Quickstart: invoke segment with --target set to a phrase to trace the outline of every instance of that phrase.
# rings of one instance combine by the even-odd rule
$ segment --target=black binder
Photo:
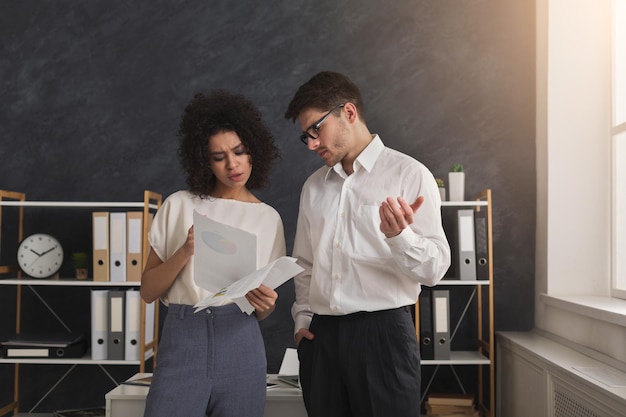
[[[486,207],[479,211],[475,211],[474,215],[476,247],[476,279],[481,280],[489,280],[489,259],[488,236],[487,213]]]
[[[420,341],[420,355],[422,360],[434,360],[434,351],[432,327],[431,289],[422,289],[419,299],[419,319]]]
[[[75,333],[54,333],[52,334],[24,334],[16,335],[0,342],[0,349],[2,357],[7,358],[80,358],[86,353],[87,347],[87,340],[83,334]]]

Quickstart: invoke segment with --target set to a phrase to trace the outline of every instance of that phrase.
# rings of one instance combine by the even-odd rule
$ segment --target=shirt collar
[[[379,156],[384,149],[384,145],[382,141],[378,135],[374,133],[372,140],[364,150],[360,154],[354,162],[357,163],[369,172],[370,172]]]
[[[372,140],[364,150],[359,154],[354,163],[355,165],[355,172],[361,167],[370,172],[379,156],[384,149],[384,145],[378,134],[372,135]],[[329,167],[325,176],[325,181],[327,180],[331,172],[334,171],[343,178],[345,179],[346,175],[340,161],[332,167]]]

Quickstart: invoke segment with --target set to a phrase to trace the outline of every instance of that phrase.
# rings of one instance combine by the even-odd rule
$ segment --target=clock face
[[[58,272],[61,267],[63,260],[63,250],[61,245],[58,240],[51,236],[46,234],[33,234],[22,241],[19,246],[17,252],[17,259],[19,267],[28,275],[35,278],[46,278],[51,276]]]

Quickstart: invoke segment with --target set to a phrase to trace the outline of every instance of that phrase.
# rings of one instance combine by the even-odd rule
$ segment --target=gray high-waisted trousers
[[[157,361],[148,395],[144,417],[202,417],[206,414],[210,417],[259,417],[263,416],[266,394],[266,359],[264,345],[257,319],[254,315],[248,316],[234,304],[218,307],[214,307],[195,313],[193,306],[171,304],[164,325],[158,351]]]

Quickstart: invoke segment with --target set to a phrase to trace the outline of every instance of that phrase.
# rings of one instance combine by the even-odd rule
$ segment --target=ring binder
[[[450,359],[450,329],[449,306],[449,290],[433,290],[432,293],[433,330],[434,338],[434,359],[439,360],[446,359],[444,360]]]

